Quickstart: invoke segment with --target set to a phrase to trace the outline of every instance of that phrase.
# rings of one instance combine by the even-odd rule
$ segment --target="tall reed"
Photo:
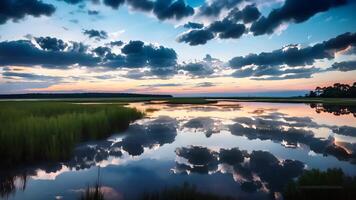
[[[128,127],[129,123],[140,118],[144,115],[135,109],[123,107],[119,105],[112,104],[92,105],[74,104],[62,102],[0,102],[0,156],[2,159],[2,167],[6,167],[25,163],[29,163],[37,161],[55,161],[68,159],[74,147],[78,142],[102,138],[107,136],[115,131],[119,131]]]

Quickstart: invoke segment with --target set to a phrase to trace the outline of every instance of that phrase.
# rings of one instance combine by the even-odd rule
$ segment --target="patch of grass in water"
[[[0,102],[0,119],[1,123],[0,130],[0,156],[2,159],[2,167],[6,167],[39,161],[56,161],[68,159],[75,145],[82,141],[104,138],[115,131],[123,130],[128,127],[129,123],[137,119],[141,118],[144,114],[132,108],[128,108],[112,104],[94,105],[84,105],[59,102]]]
[[[174,98],[167,100],[166,104],[206,104],[215,103],[218,101],[213,100],[209,100],[202,98]]]

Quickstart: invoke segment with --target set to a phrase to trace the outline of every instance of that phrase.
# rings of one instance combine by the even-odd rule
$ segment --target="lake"
[[[214,104],[200,105],[170,105],[160,102],[132,103],[127,106],[137,108],[147,113],[146,117],[131,124],[124,133],[116,133],[104,140],[88,142],[77,145],[70,160],[58,163],[43,163],[6,170],[1,173],[1,199],[78,199],[87,187],[99,186],[106,199],[143,199],[149,195],[172,188],[189,186],[200,192],[222,197],[249,199],[261,199],[280,198],[285,184],[301,175],[303,169],[315,169],[341,168],[347,175],[356,176],[356,120],[355,109],[342,106],[328,106],[304,104],[239,102],[221,100]]]

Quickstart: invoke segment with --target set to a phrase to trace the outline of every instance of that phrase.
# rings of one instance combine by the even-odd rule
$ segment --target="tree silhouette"
[[[321,87],[318,86],[314,91],[310,91],[309,94],[306,95],[306,97],[314,97],[333,98],[356,98],[356,82],[354,82],[351,86],[347,84],[335,83],[333,86]]]

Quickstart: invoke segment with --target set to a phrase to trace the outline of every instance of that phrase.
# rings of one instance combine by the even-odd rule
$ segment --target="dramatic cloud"
[[[194,14],[194,9],[188,5],[185,4],[184,0],[177,0],[173,2],[173,0],[156,0],[154,4],[154,8],[153,11],[157,17],[158,19],[162,20],[169,19],[173,18],[178,20],[184,17],[190,16]]]
[[[200,23],[189,22],[185,24],[184,25],[183,27],[185,28],[192,29],[200,29],[204,27],[204,25]]]
[[[351,60],[353,61],[336,62],[332,65],[332,69],[340,71],[345,71],[343,72],[349,71],[356,70],[356,60]]]
[[[243,1],[241,0],[215,0],[211,1],[208,1],[199,8],[198,14],[202,16],[218,16],[221,12],[222,10],[226,9],[230,9],[236,6]]]
[[[206,44],[208,40],[210,40],[214,38],[214,34],[211,31],[203,29],[204,30],[192,30],[178,37],[177,40],[179,42],[183,42],[188,43],[188,44],[193,46],[198,45]]]
[[[94,49],[93,50],[93,51],[97,56],[102,57],[106,55],[107,53],[111,53],[111,49],[107,47],[104,47],[100,46]]]
[[[183,71],[183,73],[195,78],[208,77],[214,74],[221,66],[219,66],[223,63],[219,60],[214,58],[212,58],[208,53],[205,58],[201,61],[197,62],[184,63],[179,66],[179,70]]]
[[[243,57],[241,56],[232,58],[229,62],[229,65],[233,68],[238,69],[231,75],[234,77],[241,78],[250,77],[254,80],[280,80],[289,79],[310,78],[315,73],[334,70],[347,71],[354,70],[355,63],[351,61],[336,63],[330,68],[322,70],[321,68],[311,67],[309,66],[314,64],[316,60],[325,59],[333,59],[336,53],[355,46],[356,42],[356,33],[345,33],[336,37],[315,45],[302,48],[297,45],[289,45],[277,50],[270,52],[265,52],[258,54],[250,54]],[[269,77],[262,77],[267,76]]]
[[[115,9],[119,8],[119,6],[123,4],[125,1],[126,0],[105,0],[102,2],[106,5],[111,7]]]
[[[339,51],[343,50],[351,46],[356,46],[356,33],[350,33],[348,32],[326,41],[304,48],[300,48],[296,45],[290,45],[280,49],[270,52],[265,52],[258,54],[250,54],[246,56],[242,57],[241,56],[233,58],[229,62],[232,67],[238,69],[242,67],[250,65],[263,66],[276,66],[281,65],[296,66],[300,66],[311,65],[318,59],[331,59],[335,57],[335,53]]]
[[[337,145],[334,137],[330,136],[326,139],[315,137],[315,133],[305,128],[327,128],[339,134],[348,135],[355,128],[345,127],[341,127],[337,128],[326,125],[322,125],[315,122],[310,117],[291,117],[282,113],[275,112],[267,115],[254,116],[253,118],[247,117],[239,117],[234,120],[236,123],[230,126],[231,135],[244,136],[251,140],[256,139],[267,140],[271,140],[275,142],[279,142],[287,148],[299,148],[299,144],[303,144],[307,146],[316,153],[324,155],[331,155],[340,160],[345,160],[353,163],[356,156],[354,152],[350,153],[343,148]]]
[[[4,78],[11,79],[16,78],[20,78],[28,80],[45,81],[57,81],[61,80],[61,77],[49,76],[43,75],[39,75],[31,73],[27,73],[13,72],[6,72],[2,73],[2,75]]]
[[[140,41],[130,41],[127,45],[123,46],[121,54],[112,53],[111,49],[106,46],[100,46],[95,48],[91,48],[82,43],[72,42],[66,43],[59,39],[48,37],[39,37],[34,39],[38,44],[39,48],[28,40],[8,41],[0,42],[0,66],[7,66],[11,65],[24,66],[36,66],[36,65],[48,68],[67,68],[74,65],[93,67],[105,67],[114,69],[119,68],[126,68],[130,69],[135,68],[147,68],[149,71],[145,73],[145,76],[153,76],[166,77],[171,76],[177,73],[177,53],[172,49],[161,46],[147,45]]]
[[[83,34],[88,36],[89,38],[93,38],[99,41],[99,40],[103,39],[107,39],[108,37],[108,36],[107,32],[106,32],[102,30],[97,30],[91,29],[89,30],[85,30],[84,29]]]
[[[67,46],[67,44],[60,39],[49,37],[36,37],[35,40],[38,44],[43,50],[57,51],[61,51],[65,49]]]
[[[230,11],[227,17],[229,19],[235,22],[239,21],[243,21],[245,24],[250,23],[256,20],[260,17],[261,14],[255,5],[247,5],[245,8],[240,11],[238,8],[235,8]]]
[[[163,47],[163,46],[156,47],[152,45],[146,45],[141,41],[131,41],[121,49],[122,53],[126,55],[126,66],[134,68],[147,65],[159,68],[163,68],[176,65],[177,53],[172,49]]]
[[[303,67],[299,68],[291,68],[281,69],[280,67],[270,66],[264,67],[266,66],[262,66],[260,67],[250,67],[242,69],[237,70],[231,75],[234,77],[238,78],[242,78],[251,77],[251,79],[256,80],[279,80],[292,79],[307,78],[311,78],[312,74],[316,73],[320,71],[320,69],[314,67],[306,68]],[[269,77],[262,78],[262,76],[267,76]]]
[[[334,7],[338,7],[347,3],[347,0],[315,0],[311,1],[307,0],[286,0],[284,4],[281,8],[273,9],[267,17],[262,17],[257,21],[252,24],[250,31],[255,35],[270,34],[283,23],[293,22],[296,23],[301,23],[307,20],[319,12],[323,12],[328,10]]]
[[[235,39],[239,38],[246,32],[246,28],[244,24],[250,23],[258,19],[260,15],[260,13],[257,8],[253,5],[248,5],[241,10],[241,11],[237,8],[232,9],[225,18],[219,21],[215,21],[206,27],[196,27],[197,30],[192,30],[188,32],[184,33],[178,37],[177,41],[182,42],[189,43],[189,45],[201,45],[206,43],[207,41],[217,37],[221,39]],[[192,25],[188,23],[184,26],[188,28]]]
[[[78,64],[82,66],[93,66],[97,64],[100,60],[99,58],[96,58],[91,55],[81,52],[73,51],[77,47],[72,47],[67,51],[50,51],[42,50],[38,48],[33,44],[29,41],[25,40],[19,40],[15,41],[8,41],[0,42],[0,65],[5,66],[10,65],[27,66],[40,65],[40,66],[53,68],[54,67],[66,68],[71,65]]]
[[[120,142],[116,145],[122,147],[122,149],[128,153],[133,156],[137,156],[143,153],[145,148],[152,148],[156,146],[163,146],[164,144],[168,144],[174,142],[177,132],[176,128],[177,126],[177,122],[175,119],[165,116],[160,116],[160,117],[143,125],[139,125],[137,124],[131,125],[127,131],[130,134],[126,137]]]
[[[237,24],[227,19],[225,19],[221,21],[217,21],[211,24],[207,29],[216,34],[218,34],[218,37],[222,39],[234,38],[238,38],[242,36],[242,35],[245,31],[245,26],[242,24]]]
[[[108,45],[112,47],[117,46],[121,46],[125,43],[123,41],[119,40],[117,41],[111,41],[111,42],[106,45]]]
[[[48,16],[52,15],[55,11],[55,7],[53,5],[44,3],[42,1],[38,0],[1,0],[0,3],[0,25],[5,23],[9,20],[16,22],[24,18],[28,15],[35,16],[33,17],[38,17],[43,15]]]
[[[224,172],[227,173],[238,174],[239,178],[239,182],[241,182],[241,189],[248,192],[253,192],[262,187],[262,182],[266,183],[265,185],[270,193],[271,196],[276,191],[282,191],[285,186],[288,182],[302,173],[304,166],[302,162],[295,160],[280,160],[271,153],[264,151],[253,151],[249,154],[247,151],[236,148],[228,149],[220,149],[220,151],[212,150],[206,147],[198,146],[189,146],[189,147],[176,148],[176,155],[187,160],[186,162],[182,163],[176,162],[176,167],[172,170],[176,173],[182,173],[189,174],[187,173],[211,174]],[[225,170],[224,165],[229,165],[231,166],[230,170]],[[280,176],[273,176],[276,171],[280,172]]]
[[[113,8],[113,9],[117,9],[124,3],[125,3],[131,7],[132,9],[147,12],[153,12],[153,13],[158,19],[163,20],[170,19],[174,19],[178,20],[188,16],[190,16],[194,14],[194,9],[190,6],[186,4],[184,0],[158,0],[154,1],[148,0],[112,0],[104,0],[104,4]]]

